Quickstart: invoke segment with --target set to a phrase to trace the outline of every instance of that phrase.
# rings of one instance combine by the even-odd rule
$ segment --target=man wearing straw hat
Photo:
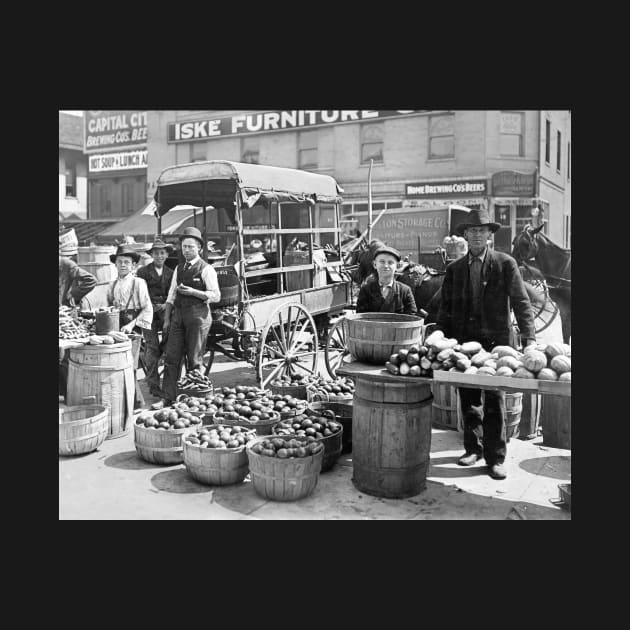
[[[204,244],[201,233],[196,227],[189,227],[179,236],[182,252],[185,262],[178,265],[174,273],[165,307],[164,330],[168,335],[165,352],[165,367],[163,385],[166,403],[170,403],[177,397],[177,383],[182,359],[185,353],[188,370],[202,369],[207,339],[212,322],[210,303],[217,303],[222,299],[215,269],[200,257]]]
[[[136,274],[138,278],[142,278],[146,282],[153,309],[153,317],[151,329],[144,331],[145,345],[145,351],[144,360],[147,371],[146,380],[152,395],[160,398],[164,397],[160,384],[160,378],[158,372],[158,363],[162,353],[159,336],[164,327],[164,318],[167,298],[174,271],[165,265],[170,252],[174,251],[174,246],[157,238],[147,253],[152,257],[153,261],[139,269]]]
[[[516,262],[511,256],[488,248],[489,236],[500,228],[500,224],[490,221],[487,210],[473,209],[464,223],[459,223],[455,230],[468,241],[468,253],[448,265],[441,291],[441,301],[435,327],[460,342],[478,341],[487,352],[497,345],[511,345],[511,321],[510,308],[514,311],[524,345],[536,344],[534,321],[532,307]],[[480,389],[458,388],[464,424],[464,453],[458,460],[458,465],[469,466],[484,458],[491,478],[499,480],[507,477],[504,463],[506,455],[505,392],[484,390],[483,404]]]

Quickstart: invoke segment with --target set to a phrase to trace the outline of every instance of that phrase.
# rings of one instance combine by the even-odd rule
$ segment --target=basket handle
[[[328,392],[322,388],[318,388],[313,385],[309,385],[311,386],[307,386],[307,392],[309,395],[309,402],[329,402],[330,400]]]

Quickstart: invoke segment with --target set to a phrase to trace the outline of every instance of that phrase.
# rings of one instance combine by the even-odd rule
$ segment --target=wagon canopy
[[[333,177],[294,169],[218,160],[172,166],[163,170],[158,179],[155,197],[158,215],[162,216],[175,206],[180,205],[223,207],[230,214],[234,213],[233,201],[236,191],[240,193],[242,203],[251,208],[258,200],[269,201],[317,202],[336,203],[341,201],[340,193],[343,192]]]

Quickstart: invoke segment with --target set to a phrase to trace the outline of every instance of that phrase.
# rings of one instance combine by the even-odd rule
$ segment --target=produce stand
[[[59,363],[62,363],[67,354],[70,349],[78,347],[83,346],[85,342],[72,340],[58,339],[59,347]]]

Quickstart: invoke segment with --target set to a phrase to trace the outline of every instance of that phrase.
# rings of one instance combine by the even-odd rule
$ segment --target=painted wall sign
[[[492,195],[496,197],[531,197],[535,196],[536,176],[536,171],[530,174],[513,171],[501,171],[492,175]]]
[[[430,110],[287,110],[235,115],[221,118],[207,118],[199,120],[169,123],[167,137],[168,143],[187,142],[247,134],[263,133],[334,124],[371,121],[428,112]]]
[[[90,110],[85,112],[84,118],[85,130],[85,153],[93,153],[104,150],[137,146],[146,146],[147,140],[147,111],[126,111]]]
[[[460,180],[414,183],[406,184],[406,197],[445,197],[464,194],[483,196],[487,194],[487,182],[484,178],[483,180]]]
[[[141,151],[121,152],[93,155],[89,156],[89,172],[96,172],[113,171],[137,169],[147,169],[147,150]]]

